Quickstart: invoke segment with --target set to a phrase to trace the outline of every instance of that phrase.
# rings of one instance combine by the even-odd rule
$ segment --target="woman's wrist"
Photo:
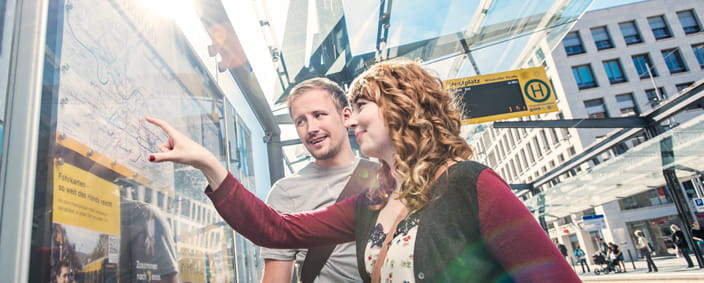
[[[210,155],[203,164],[201,164],[197,167],[205,176],[210,186],[213,191],[217,190],[227,176],[228,172],[226,168],[212,155]]]

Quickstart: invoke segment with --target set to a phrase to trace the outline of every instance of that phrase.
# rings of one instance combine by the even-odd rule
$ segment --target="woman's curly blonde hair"
[[[376,64],[360,75],[352,82],[349,92],[349,99],[353,106],[358,99],[363,98],[376,103],[382,111],[385,125],[389,130],[394,152],[395,168],[389,168],[389,164],[383,161],[379,176],[380,189],[372,192],[370,198],[383,202],[377,208],[383,207],[388,196],[397,186],[391,170],[403,180],[399,196],[412,211],[423,208],[430,200],[432,194],[431,187],[435,181],[438,173],[450,160],[459,161],[471,158],[472,150],[463,138],[459,135],[461,126],[460,113],[457,102],[448,92],[440,79],[430,74],[419,64],[410,60],[398,58]]]

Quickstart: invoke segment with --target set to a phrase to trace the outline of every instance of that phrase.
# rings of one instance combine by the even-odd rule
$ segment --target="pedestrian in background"
[[[689,247],[685,238],[684,234],[680,228],[677,224],[672,224],[670,227],[673,233],[672,236],[672,240],[678,248],[679,252],[685,259],[689,268],[694,267],[693,263],[689,255]]]
[[[648,268],[648,272],[658,272],[658,268],[653,261],[651,255],[653,251],[652,246],[649,241],[645,238],[641,230],[636,230],[634,234],[637,238],[637,247],[639,248],[641,255],[645,258]]]
[[[619,266],[622,272],[626,272],[624,257],[622,252],[618,245],[617,245],[612,242],[608,242],[610,258],[613,264]]]
[[[695,220],[691,223],[692,230],[691,228],[691,230],[696,247],[702,255],[704,252],[704,247],[703,249],[704,243],[704,231],[700,229],[699,221]]]
[[[581,266],[582,270],[582,273],[585,273],[585,265],[586,267],[586,272],[591,272],[590,268],[586,260],[586,255],[585,251],[581,249],[579,245],[578,244],[576,248],[574,251],[574,255],[577,261]]]

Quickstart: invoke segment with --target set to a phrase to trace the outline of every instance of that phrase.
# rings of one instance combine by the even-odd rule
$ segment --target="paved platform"
[[[635,262],[635,270],[631,261],[626,261],[626,272],[595,275],[593,271],[583,274],[580,266],[575,266],[577,273],[584,282],[627,282],[632,283],[645,282],[649,283],[658,282],[675,282],[679,283],[700,282],[704,282],[704,269],[699,268],[693,255],[691,257],[696,267],[691,268],[687,268],[685,259],[680,257],[670,256],[666,257],[655,257],[654,261],[660,272],[648,272],[647,265],[644,260],[639,260]]]

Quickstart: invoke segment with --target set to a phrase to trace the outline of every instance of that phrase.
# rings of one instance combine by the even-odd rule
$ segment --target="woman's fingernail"
[[[149,161],[153,162],[154,160],[155,162],[155,156],[153,155],[149,155]]]

